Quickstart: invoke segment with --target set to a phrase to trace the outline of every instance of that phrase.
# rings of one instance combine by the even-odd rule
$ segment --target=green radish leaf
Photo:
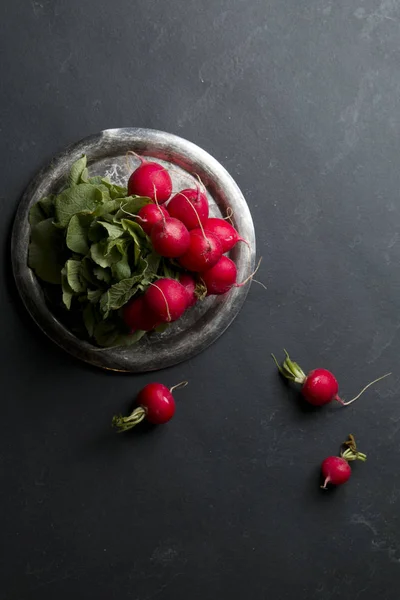
[[[126,252],[122,257],[120,261],[111,266],[112,276],[119,281],[130,278],[131,276],[131,269],[128,261],[128,257]]]
[[[125,201],[127,194],[127,188],[125,187],[120,186],[111,182],[106,178],[102,178],[101,182],[108,188],[111,198],[114,199],[118,198],[122,200],[123,198]]]
[[[123,228],[132,238],[137,246],[142,247],[146,247],[151,249],[151,243],[149,237],[145,233],[141,226],[137,223],[133,221],[126,219],[122,219],[121,224]]]
[[[120,207],[115,217],[115,221],[118,222],[122,219],[127,219],[131,216],[137,214],[142,207],[148,204],[152,203],[151,199],[146,197],[136,196],[129,196],[125,198],[119,198],[120,203]]]
[[[63,268],[61,274],[62,295],[62,299],[64,304],[68,311],[69,310],[70,310],[73,297],[74,293],[69,284],[67,278],[66,270],[67,269]]]
[[[120,226],[115,224],[111,224],[105,221],[95,220],[92,224],[90,228],[89,235],[90,240],[95,242],[100,240],[105,237],[112,239],[116,239],[124,235],[124,229]]]
[[[38,223],[53,216],[54,214],[54,195],[50,195],[41,199],[32,206],[29,213],[29,222],[32,227]]]
[[[80,183],[89,183],[89,173],[87,168],[84,168],[81,174],[80,179]]]
[[[68,187],[76,185],[80,183],[82,174],[86,168],[87,164],[87,159],[85,155],[72,164],[70,172],[68,179]]]
[[[88,299],[90,303],[95,304],[99,301],[102,295],[102,291],[101,289],[97,289],[95,290],[88,290],[87,293],[87,299]]]
[[[109,269],[98,266],[94,266],[93,269],[93,273],[96,278],[100,281],[102,281],[106,283],[106,284],[110,284],[111,280],[111,273]]]
[[[89,178],[88,183],[94,185],[99,185],[103,183],[103,181],[102,177],[98,176],[94,176],[94,177]]]
[[[89,227],[92,221],[91,215],[83,214],[78,213],[72,216],[67,228],[66,241],[67,247],[72,251],[76,253],[86,255],[89,251],[89,244],[88,235]]]
[[[132,334],[121,334],[120,332],[112,322],[108,321],[104,321],[97,324],[94,329],[94,336],[98,345],[104,347],[128,346],[136,343],[147,333],[139,330]]]
[[[38,223],[32,228],[28,254],[28,264],[30,268],[34,270],[37,276],[44,281],[53,284],[61,284],[61,272],[63,264],[62,256],[63,252],[63,240],[62,233],[54,226],[51,218]]]
[[[67,261],[65,266],[67,279],[69,285],[72,290],[77,293],[81,293],[85,291],[86,287],[85,282],[81,275],[81,262],[79,261],[71,259]]]
[[[94,210],[103,202],[103,196],[101,191],[96,187],[90,184],[81,183],[68,188],[59,195],[55,201],[55,209],[56,223],[61,227],[66,228],[72,216],[78,213],[93,214]]]

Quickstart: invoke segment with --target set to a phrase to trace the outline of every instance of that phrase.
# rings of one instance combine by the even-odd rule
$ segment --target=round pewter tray
[[[251,215],[242,193],[232,178],[219,162],[193,143],[174,135],[156,130],[136,128],[122,128],[102,131],[71,146],[52,160],[51,164],[41,170],[24,193],[16,214],[12,237],[12,263],[16,284],[26,308],[44,333],[65,350],[79,359],[105,369],[129,372],[142,372],[160,369],[179,363],[201,352],[217,339],[233,321],[243,304],[250,284],[237,288],[222,296],[209,298],[187,311],[181,319],[173,324],[162,334],[152,333],[145,336],[135,345],[128,347],[99,348],[74,336],[51,312],[45,301],[40,283],[27,265],[30,230],[28,219],[30,207],[42,197],[59,192],[72,165],[83,154],[87,155],[90,175],[108,176],[115,183],[126,185],[129,172],[126,159],[127,150],[131,150],[167,166],[171,174],[174,191],[194,186],[197,174],[207,188],[211,216],[226,216],[229,207],[233,212],[233,222],[241,237],[248,241],[251,249],[245,244],[237,244],[230,254],[238,269],[238,282],[243,281],[253,272],[255,260],[255,235]]]

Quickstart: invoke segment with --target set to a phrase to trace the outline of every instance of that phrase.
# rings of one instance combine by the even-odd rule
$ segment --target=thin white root
[[[188,381],[183,381],[171,387],[169,391],[172,393],[173,391],[174,390],[186,387],[188,385]]]

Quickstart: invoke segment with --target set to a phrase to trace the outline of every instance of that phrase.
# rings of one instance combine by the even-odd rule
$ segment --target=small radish
[[[236,282],[237,274],[237,269],[235,263],[228,257],[222,256],[214,266],[206,271],[200,273],[200,278],[206,289],[206,295],[221,295],[226,293],[233,287],[242,287],[247,284],[250,279],[251,281],[258,270],[261,262],[261,257],[254,272],[246,278],[243,282],[239,283]],[[257,282],[263,287],[266,289],[264,285],[260,282]]]
[[[212,233],[206,233],[199,228],[197,228],[190,231],[190,242],[188,250],[179,259],[179,263],[186,269],[193,272],[202,272],[214,266],[222,256],[222,247],[220,241]]]
[[[187,308],[192,307],[196,303],[198,299],[196,293],[195,294],[196,288],[196,283],[193,277],[189,274],[183,273],[185,274],[180,275],[179,281],[185,289],[187,294]]]
[[[169,421],[173,416],[175,412],[175,401],[172,394],[173,390],[184,387],[189,383],[184,381],[168,389],[167,387],[159,383],[151,383],[145,386],[139,393],[137,397],[137,406],[129,416],[115,415],[111,424],[121,432],[131,429],[145,419],[154,424],[163,424]]]
[[[174,279],[167,278],[163,278],[154,283],[150,284],[145,293],[144,298],[147,305],[161,322],[171,322],[179,319],[187,308],[188,297],[186,289],[181,283]]]
[[[324,460],[321,466],[322,475],[324,480],[322,487],[323,489],[327,489],[327,485],[340,485],[347,482],[351,475],[352,471],[348,462],[358,460],[365,462],[367,458],[366,454],[359,452],[356,446],[355,440],[353,435],[349,435],[349,439],[342,446],[346,447],[346,450],[341,452],[341,456],[330,456]]]
[[[145,331],[150,331],[160,324],[160,320],[156,317],[147,305],[144,299],[144,295],[137,298],[134,298],[123,307],[122,312],[123,321],[132,333],[138,330]]]
[[[315,406],[321,406],[334,400],[338,401],[341,405],[346,406],[358,399],[364,392],[368,388],[379,381],[392,374],[388,373],[376,379],[365,386],[358,395],[346,402],[341,399],[338,395],[338,382],[332,373],[325,369],[316,369],[310,372],[306,375],[297,363],[293,362],[285,350],[286,357],[281,367],[273,354],[272,356],[281,374],[289,380],[302,385],[301,391],[306,401]]]
[[[139,223],[147,235],[150,235],[152,229],[155,224],[159,222],[165,218],[170,216],[165,207],[160,205],[151,203],[144,206],[140,209],[137,215]]]
[[[199,184],[197,189],[186,189],[174,195],[168,204],[168,211],[171,216],[182,221],[189,231],[190,230],[199,227],[199,222],[203,223],[208,219],[209,209],[207,197],[205,193],[201,191]]]
[[[188,249],[190,245],[190,238],[188,230],[182,222],[177,219],[169,217],[165,217],[159,221],[152,227],[150,236],[155,251],[163,257],[172,258],[176,258],[182,256]]]
[[[224,253],[228,252],[235,246],[237,242],[241,241],[249,245],[247,241],[240,237],[237,231],[230,223],[223,219],[217,218],[210,218],[203,224],[205,231],[209,232],[213,234],[220,240],[222,247]]]
[[[204,272],[200,273],[200,277],[207,290],[207,295],[219,295],[224,294],[230,290],[236,283],[237,273],[237,269],[235,263],[229,258],[223,255],[213,267]]]
[[[141,164],[133,172],[129,178],[128,183],[128,195],[135,195],[147,197],[161,204],[167,201],[171,195],[172,191],[172,181],[167,169],[158,163],[146,160],[142,157],[130,151],[128,154],[133,154],[139,159]]]

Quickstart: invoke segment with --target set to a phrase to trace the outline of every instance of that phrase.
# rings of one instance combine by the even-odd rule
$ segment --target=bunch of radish
[[[180,318],[186,310],[195,304],[200,296],[225,294],[233,287],[241,287],[249,280],[237,284],[237,271],[235,263],[226,255],[238,242],[245,242],[231,224],[222,218],[209,218],[209,206],[206,191],[200,180],[196,183],[195,187],[182,190],[172,196],[172,181],[168,170],[160,164],[136,155],[141,163],[131,175],[128,182],[128,195],[139,195],[149,197],[153,202],[141,208],[137,214],[138,222],[149,237],[156,253],[163,257],[175,260],[183,270],[179,281],[171,278],[161,278],[152,283],[141,297],[133,298],[122,310],[124,322],[132,333],[137,330],[150,331],[162,324],[171,322]]]

